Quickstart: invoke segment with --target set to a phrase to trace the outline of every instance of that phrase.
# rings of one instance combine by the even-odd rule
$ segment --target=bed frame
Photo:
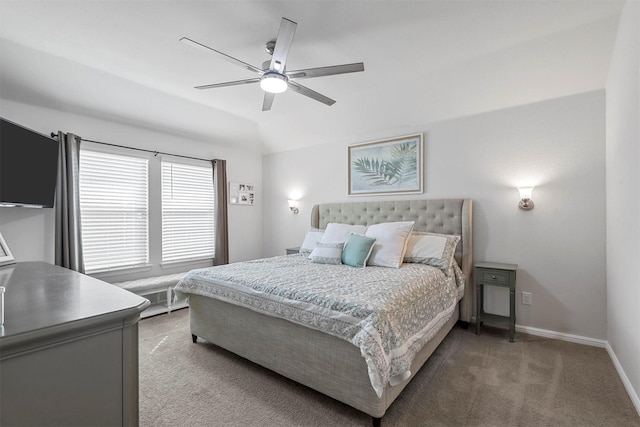
[[[444,199],[440,200],[416,200],[322,204],[314,206],[311,216],[311,226],[324,229],[329,222],[335,222],[368,225],[383,222],[414,220],[414,230],[462,236],[455,256],[466,278],[464,296],[459,305],[459,310],[414,359],[411,370],[412,376],[400,384],[386,387],[379,399],[371,385],[365,361],[357,347],[342,339],[281,319],[262,314],[249,309],[210,298],[193,294],[189,295],[191,333],[194,342],[200,337],[295,381],[307,386],[372,416],[374,425],[380,425],[382,417],[388,408],[446,336],[458,320],[468,323],[472,313],[472,201],[467,199]]]

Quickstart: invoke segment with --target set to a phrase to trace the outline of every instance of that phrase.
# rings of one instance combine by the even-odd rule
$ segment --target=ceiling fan
[[[182,37],[180,41],[184,43],[210,53],[214,53],[223,59],[255,73],[258,77],[235,81],[198,86],[194,87],[200,90],[255,83],[259,83],[265,94],[263,102],[262,111],[270,110],[276,94],[284,92],[288,89],[330,106],[337,102],[298,83],[299,79],[311,78],[364,71],[364,66],[363,62],[340,65],[290,71],[286,70],[286,61],[297,25],[296,23],[283,17],[276,40],[269,41],[266,45],[266,50],[272,57],[270,61],[264,61],[261,69],[186,37]]]

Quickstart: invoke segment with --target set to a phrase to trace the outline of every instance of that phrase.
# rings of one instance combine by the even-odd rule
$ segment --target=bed
[[[363,326],[353,319],[360,310],[353,310],[326,326],[323,311],[328,305],[316,302],[316,296],[297,299],[288,309],[285,303],[305,290],[284,291],[265,297],[277,285],[264,284],[260,277],[271,276],[265,272],[278,270],[283,283],[296,269],[311,265],[307,254],[288,255],[206,269],[193,270],[176,286],[176,292],[188,295],[190,308],[190,328],[194,343],[199,337],[355,408],[371,416],[375,425],[379,425],[385,412],[457,322],[469,322],[472,311],[472,201],[467,199],[442,199],[320,204],[312,207],[311,226],[315,229],[324,229],[331,223],[365,225],[413,221],[413,233],[425,232],[461,237],[455,248],[456,274],[444,274],[444,281],[455,284],[457,294],[452,308],[442,302],[442,313],[430,313],[428,329],[425,325],[419,338],[411,332],[412,340],[405,345],[401,356],[379,360],[372,356],[377,350],[365,351],[362,336],[367,337],[385,329],[379,325]],[[422,277],[420,268],[434,268],[405,262],[401,268],[369,267],[358,269],[342,266],[345,279],[358,270],[380,278],[381,286],[385,286],[387,279],[396,274]],[[332,266],[313,265],[307,277],[318,276],[331,277]],[[319,306],[313,315],[306,315],[305,308]],[[241,289],[257,283],[261,285],[242,294]],[[288,320],[286,312],[298,313]],[[350,301],[337,304],[350,307]],[[426,275],[436,276],[440,273],[431,272]],[[375,332],[362,334],[365,329]],[[373,298],[371,293],[362,298]],[[413,310],[422,315],[424,310]],[[390,362],[397,360],[399,367]],[[291,281],[303,281],[292,277]]]

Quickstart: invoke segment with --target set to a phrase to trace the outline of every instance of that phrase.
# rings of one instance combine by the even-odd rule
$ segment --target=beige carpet
[[[586,346],[517,333],[515,343],[508,343],[506,331],[486,327],[478,337],[469,329],[455,328],[388,411],[382,421],[383,427],[406,426],[640,426],[640,420],[605,349]],[[188,308],[173,313],[145,319],[140,322],[140,424],[146,426],[371,426],[371,419],[367,415],[284,378],[206,342],[192,343],[188,323]]]

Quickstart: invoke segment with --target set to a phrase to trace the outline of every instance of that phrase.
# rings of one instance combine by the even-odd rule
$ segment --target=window
[[[214,257],[214,194],[212,165],[204,163],[200,165],[186,164],[163,161],[161,166],[162,172],[162,262],[166,263]]]
[[[149,259],[148,228],[148,159],[119,155],[81,149],[80,154],[79,182],[83,251],[86,272],[90,273],[148,264]]]

